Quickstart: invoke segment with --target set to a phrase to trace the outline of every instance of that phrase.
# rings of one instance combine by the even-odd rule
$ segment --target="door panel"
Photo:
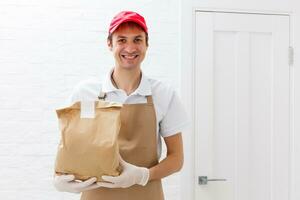
[[[289,71],[288,58],[289,36],[289,17],[281,15],[271,15],[231,13],[196,12],[195,55],[195,102],[196,176],[206,176],[210,179],[226,179],[226,181],[210,181],[205,185],[196,185],[196,199],[209,200],[280,200],[289,198],[289,168],[290,164],[289,157],[290,142],[289,127]]]

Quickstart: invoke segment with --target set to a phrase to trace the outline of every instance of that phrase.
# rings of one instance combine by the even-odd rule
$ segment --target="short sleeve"
[[[166,137],[177,134],[178,132],[182,132],[188,127],[189,123],[188,115],[187,114],[182,102],[181,101],[177,93],[174,91],[171,98],[170,102],[164,116],[163,117],[160,123],[160,133],[162,137]]]

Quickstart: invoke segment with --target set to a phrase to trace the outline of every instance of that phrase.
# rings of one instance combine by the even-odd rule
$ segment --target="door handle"
[[[226,179],[208,179],[207,176],[198,176],[198,184],[201,185],[207,185],[208,183],[208,181],[226,181]]]

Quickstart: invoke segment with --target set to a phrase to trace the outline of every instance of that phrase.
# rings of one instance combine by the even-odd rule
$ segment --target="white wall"
[[[291,95],[292,99],[291,116],[291,133],[294,138],[293,149],[291,149],[292,162],[291,177],[291,191],[290,200],[296,200],[300,199],[300,155],[300,129],[300,53],[299,49],[300,45],[300,3],[296,0],[224,0],[220,1],[216,0],[182,0],[181,3],[180,21],[181,27],[181,58],[182,88],[184,88],[191,85],[191,78],[187,75],[193,73],[191,68],[193,64],[192,55],[193,14],[192,12],[194,8],[215,9],[221,10],[244,11],[281,12],[290,12],[292,17],[291,26],[291,43],[295,50],[294,57],[294,65],[291,69]],[[194,159],[193,154],[189,154],[186,160],[184,169],[182,172],[181,182],[194,179],[193,169]],[[182,186],[182,199],[192,199],[193,195],[193,183],[190,182]],[[193,152],[193,134],[192,129],[188,132],[189,137],[185,137],[184,143],[185,145],[185,151]],[[186,97],[192,97],[192,88],[186,90],[182,90],[182,95]],[[192,114],[192,99],[186,101],[186,105]]]
[[[180,84],[179,41],[178,29],[179,23],[179,1],[165,0],[122,0],[106,1],[92,0],[88,1],[80,0],[12,0],[8,1],[0,0],[0,132],[0,199],[10,200],[53,199],[78,199],[79,195],[72,195],[58,192],[51,186],[54,162],[59,135],[54,109],[64,101],[70,93],[72,88],[81,80],[91,77],[101,78],[113,64],[113,59],[106,47],[106,36],[108,25],[112,17],[119,11],[128,9],[137,11],[144,15],[149,26],[150,48],[142,69],[149,76],[171,83],[179,90]],[[179,200],[179,176],[176,174],[164,180],[166,199]]]

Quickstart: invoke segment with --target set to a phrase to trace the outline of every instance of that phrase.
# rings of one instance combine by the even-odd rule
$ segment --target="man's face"
[[[112,37],[112,44],[108,39],[108,45],[114,56],[117,67],[120,67],[124,69],[133,69],[140,68],[140,65],[144,58],[147,50],[146,39],[146,35],[144,31],[138,27],[134,26],[121,25],[113,34]]]

